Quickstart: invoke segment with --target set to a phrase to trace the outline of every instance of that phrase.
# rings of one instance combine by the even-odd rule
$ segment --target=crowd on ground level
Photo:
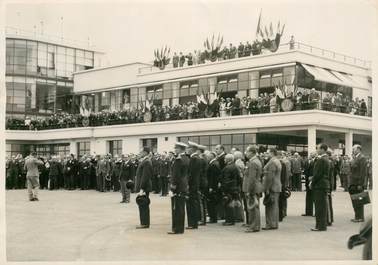
[[[190,119],[244,115],[251,115],[255,114],[280,112],[284,111],[281,105],[282,99],[274,93],[270,94],[264,93],[255,99],[249,96],[241,98],[236,94],[234,98],[223,98],[215,99],[211,104],[207,105],[201,102],[189,102],[172,106],[153,105],[149,110],[133,108],[129,110],[107,111],[92,113],[87,117],[80,114],[69,114],[65,113],[57,114],[53,114],[51,117],[34,119],[28,117],[24,120],[9,118],[6,123],[6,129],[21,130],[37,130],[80,127],[140,123],[148,121],[149,122]],[[339,93],[329,93],[321,100],[318,92],[314,89],[309,92],[305,90],[294,95],[289,95],[286,97],[291,99],[294,105],[292,110],[300,110],[319,109],[336,112],[346,113],[363,116],[368,115],[366,103],[364,99],[355,98],[354,100],[343,96]],[[145,115],[148,111],[151,115],[150,119],[146,120]]]
[[[134,191],[140,196],[148,196],[149,192],[159,193],[163,196],[167,196],[170,189],[178,209],[186,202],[189,228],[196,229],[200,225],[206,224],[208,215],[212,224],[224,218],[224,225],[232,225],[236,222],[246,222],[247,232],[255,232],[260,230],[260,219],[259,200],[263,194],[266,213],[266,229],[278,229],[278,221],[282,221],[287,214],[287,200],[290,196],[291,191],[302,191],[302,178],[306,187],[306,210],[304,215],[313,216],[315,207],[316,223],[316,230],[326,230],[326,224],[331,225],[333,221],[333,213],[331,192],[336,189],[336,179],[339,175],[342,186],[352,194],[362,191],[372,186],[371,161],[362,155],[360,146],[353,146],[353,158],[334,156],[324,144],[318,146],[318,154],[312,153],[308,158],[271,148],[266,151],[256,146],[249,146],[244,154],[234,147],[227,155],[222,145],[216,146],[215,152],[207,150],[204,146],[189,142],[189,146],[183,143],[176,143],[175,152],[153,154],[147,147],[139,154],[133,154],[111,157],[111,155],[84,155],[78,160],[72,154],[62,159],[56,156],[49,158],[37,157],[34,152],[24,160],[20,155],[7,161],[7,189],[24,188],[26,182],[30,200],[38,200],[38,188],[53,190],[63,188],[68,190],[79,189],[95,189],[101,192],[108,191],[121,191],[123,204],[130,202],[130,193]],[[141,228],[149,227],[149,204],[139,199],[138,203],[141,214]],[[363,209],[354,206],[355,212],[354,221],[358,222],[364,219]],[[183,233],[181,213],[177,213],[180,225],[172,228],[174,233]]]

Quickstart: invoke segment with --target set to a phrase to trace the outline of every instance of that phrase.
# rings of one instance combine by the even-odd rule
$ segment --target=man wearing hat
[[[200,171],[200,187],[199,185],[200,193],[200,198],[199,196],[200,202],[200,225],[206,225],[206,215],[207,201],[206,197],[208,186],[206,171],[207,171],[208,164],[206,156],[205,157],[206,146],[202,145],[198,145],[197,154],[199,155],[201,168]]]
[[[152,163],[150,157],[150,148],[144,147],[141,153],[141,157],[140,162],[137,169],[136,184],[136,191],[138,192],[137,201],[139,209],[140,222],[140,226],[135,227],[138,229],[142,229],[149,228],[150,224],[149,192],[150,194],[152,187],[151,178],[153,174],[153,170]],[[143,199],[148,202],[138,203],[138,197]]]
[[[190,155],[189,166],[189,177],[188,181],[189,187],[189,198],[186,206],[188,218],[188,225],[187,229],[198,229],[198,222],[200,218],[200,213],[199,190],[200,181],[201,167],[201,162],[199,156],[197,152],[198,148],[198,144],[190,141],[188,141],[188,154]]]
[[[170,188],[173,194],[171,198],[172,220],[172,231],[167,234],[180,234],[184,233],[185,217],[185,202],[188,191],[188,185],[189,163],[189,159],[185,153],[185,149],[188,147],[185,143],[177,142],[175,145],[175,153],[176,155],[173,161],[171,171],[171,183]]]
[[[133,181],[132,170],[131,171],[132,166],[131,162],[128,156],[124,156],[121,165],[119,177],[120,184],[121,188],[122,200],[120,203],[129,203],[130,201],[130,196],[131,190],[127,188],[127,183]]]

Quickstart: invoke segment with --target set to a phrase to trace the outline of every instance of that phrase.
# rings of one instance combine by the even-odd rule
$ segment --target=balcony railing
[[[308,53],[314,55],[354,65],[361,67],[371,68],[371,61],[361,59],[333,51],[316,47],[314,46],[299,42],[292,43],[284,43],[280,45],[276,53],[282,53],[292,51],[300,51]],[[160,70],[158,67],[150,66],[143,67],[139,68],[139,74],[144,74],[152,72],[157,72],[172,69],[179,69],[188,67],[192,67],[200,65],[206,65],[216,63],[207,61],[201,64],[193,64],[192,66],[188,66],[186,61],[183,67],[173,67],[172,59],[171,57],[171,62],[165,66],[164,70]],[[268,54],[272,54],[271,52],[265,49],[262,49],[262,53],[258,55],[243,56],[238,58],[236,54],[236,59],[227,59],[226,61],[249,57],[259,57]],[[221,59],[216,62],[225,61]],[[153,64],[153,62],[150,63]]]
[[[11,130],[44,130],[66,128],[89,127],[129,124],[148,122],[160,122],[177,120],[200,119],[221,117],[242,116],[248,116],[260,114],[285,112],[280,105],[268,105],[258,106],[254,107],[227,110],[225,109],[214,112],[210,111],[211,107],[202,110],[198,107],[194,107],[192,110],[183,108],[174,107],[165,112],[164,108],[158,111],[146,111],[138,110],[111,112],[91,113],[88,117],[78,114],[69,114],[53,115],[49,118],[28,121],[15,119],[8,119],[6,123],[6,129]],[[348,106],[339,106],[332,104],[314,101],[312,102],[303,102],[298,104],[294,104],[291,111],[316,110],[321,110],[331,112],[337,112],[349,115],[367,116],[371,117],[371,113],[366,110]]]

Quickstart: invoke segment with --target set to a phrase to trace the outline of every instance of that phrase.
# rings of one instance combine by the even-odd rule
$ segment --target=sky
[[[251,41],[255,39],[256,27],[260,10],[262,10],[262,24],[267,25],[272,21],[274,26],[279,22],[285,24],[285,31],[281,42],[288,42],[292,34],[296,41],[363,59],[371,60],[374,55],[376,20],[376,7],[371,0],[319,0],[315,1],[283,0],[244,1],[238,0],[229,1],[203,0],[182,1],[145,0],[141,1],[128,1],[104,2],[100,1],[40,2],[9,2],[6,6],[6,26],[27,30],[41,32],[41,21],[43,21],[43,33],[76,40],[85,41],[89,38],[91,43],[98,49],[106,53],[106,57],[102,63],[106,65],[114,65],[135,62],[152,62],[154,49],[167,45],[174,51],[187,53],[203,48],[203,43],[206,38],[219,33],[224,37],[224,44]]]

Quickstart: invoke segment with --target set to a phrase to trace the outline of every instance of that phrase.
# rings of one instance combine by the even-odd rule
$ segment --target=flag
[[[271,21],[270,26],[270,36],[273,36],[274,32],[273,34],[273,26]]]
[[[260,28],[261,16],[262,10],[261,8],[258,21],[256,33],[256,38],[258,34],[261,30]]]
[[[150,110],[152,104],[151,103],[149,99],[146,99],[145,108],[145,109]]]
[[[267,28],[265,25],[265,29],[264,27],[266,37],[269,39],[269,33]]]
[[[280,34],[282,36],[284,31],[285,25],[284,23],[282,30]]]
[[[198,105],[201,101],[201,99],[199,95],[196,95]]]

